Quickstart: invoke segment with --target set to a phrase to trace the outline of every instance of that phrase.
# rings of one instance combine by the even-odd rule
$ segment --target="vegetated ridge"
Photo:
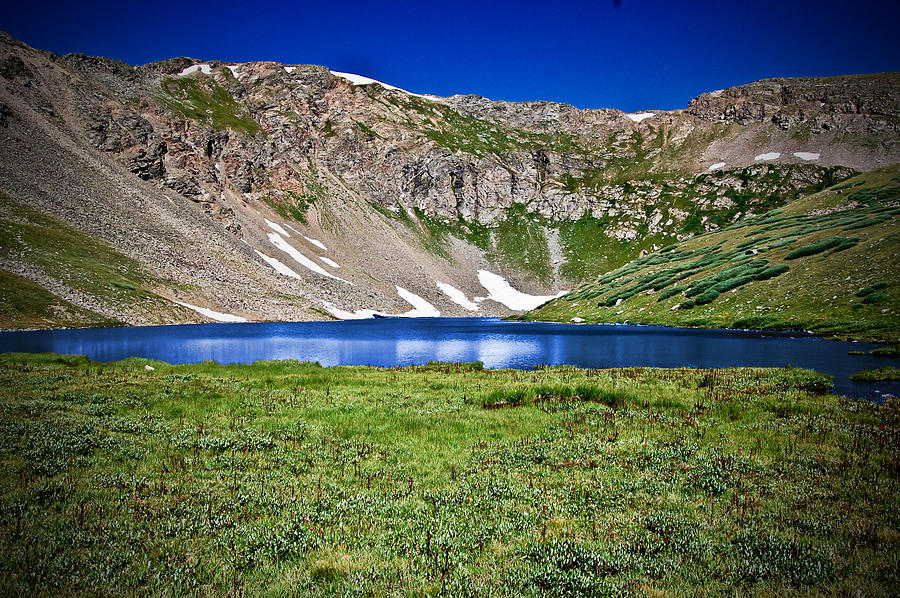
[[[701,95],[682,110],[626,114],[614,109],[583,110],[552,102],[495,102],[475,96],[438,97],[414,94],[355,75],[330,72],[326,67],[258,62],[238,64],[178,58],[136,67],[109,59],[73,54],[57,57],[0,34],[0,326],[11,327],[171,323],[193,321],[285,320],[366,317],[374,312],[411,315],[505,315],[519,313],[652,250],[771,211],[859,173],[899,162],[898,74],[767,80]]]
[[[629,322],[694,326],[806,330],[893,342],[900,342],[900,220],[900,168],[895,166],[853,177],[845,182],[758,216],[744,219],[721,230],[702,234],[640,257],[581,286],[521,317],[556,321]]]

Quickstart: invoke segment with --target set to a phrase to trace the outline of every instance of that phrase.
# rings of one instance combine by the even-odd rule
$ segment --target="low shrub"
[[[890,216],[880,216],[862,220],[844,227],[846,231],[858,229],[880,224],[888,220],[890,220]]]
[[[877,369],[858,371],[850,376],[850,380],[861,382],[894,381],[900,380],[900,368],[885,366]]]
[[[709,303],[716,299],[720,294],[720,292],[713,289],[709,289],[698,295],[694,300],[695,305],[704,305]]]
[[[895,345],[893,346],[881,347],[874,349],[869,352],[869,355],[875,356],[892,357],[900,357],[900,345]]]
[[[760,281],[767,280],[778,276],[790,270],[788,264],[779,264],[765,269],[755,275],[755,280]]]
[[[684,286],[676,286],[663,291],[658,298],[658,303],[673,296],[681,293],[688,288]]]
[[[887,300],[887,296],[881,293],[874,292],[869,294],[864,298],[863,303],[868,304],[876,304],[881,303]]]
[[[832,250],[832,253],[836,253],[854,247],[858,244],[859,240],[858,238],[851,238],[847,239]]]
[[[843,237],[829,237],[816,242],[796,249],[788,253],[784,258],[790,260],[817,254],[837,247],[848,242],[850,239]]]
[[[889,286],[887,282],[882,281],[866,286],[856,293],[856,297],[865,297],[872,294],[876,291],[884,289]]]
[[[723,293],[746,284],[755,280],[755,276],[751,274],[728,279],[713,286],[711,290],[719,293]]]

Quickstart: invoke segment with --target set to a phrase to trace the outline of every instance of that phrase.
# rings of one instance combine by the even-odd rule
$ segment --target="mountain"
[[[439,97],[415,94],[356,75],[330,72],[326,67],[258,62],[238,64],[178,58],[136,67],[109,59],[72,54],[57,57],[0,34],[0,325],[7,327],[169,323],[214,320],[286,320],[365,316],[374,312],[413,315],[508,315],[528,309],[649,252],[774,211],[858,174],[900,162],[900,74],[769,80],[701,95],[682,110],[628,114],[612,109],[585,110],[552,102],[497,102],[474,96]]]

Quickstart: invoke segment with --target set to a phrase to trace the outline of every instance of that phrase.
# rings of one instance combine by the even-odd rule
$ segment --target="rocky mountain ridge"
[[[653,248],[778,206],[863,170],[898,162],[898,74],[806,80],[770,80],[700,96],[684,110],[630,115],[611,109],[585,110],[550,102],[496,102],[473,96],[436,97],[416,95],[356,76],[336,75],[324,67],[263,62],[237,64],[177,58],[137,67],[109,59],[74,54],[58,56],[0,37],[0,190],[5,196],[2,268],[61,293],[81,307],[125,323],[190,321],[198,315],[171,300],[253,320],[344,317],[353,312],[424,313],[414,295],[443,315],[504,315],[518,311],[511,290],[491,288],[479,271],[502,275],[516,290],[545,298]],[[96,278],[96,263],[64,258],[67,269],[33,257],[48,248],[24,244],[16,232],[42,214],[105,245],[133,265],[88,291],[81,279]],[[93,302],[77,301],[86,292]]]

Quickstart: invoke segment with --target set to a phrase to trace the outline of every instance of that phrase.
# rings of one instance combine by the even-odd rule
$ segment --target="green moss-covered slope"
[[[150,290],[160,284],[159,280],[147,274],[143,266],[136,261],[116,251],[106,243],[93,236],[74,229],[61,220],[24,205],[0,192],[0,259],[9,264],[9,268],[17,267],[32,273],[34,280],[0,269],[0,327],[11,328],[111,325],[121,323],[118,318],[100,313],[124,313],[130,310],[146,314],[165,313],[173,309],[173,305]],[[58,294],[62,290],[88,298],[93,308],[78,307]]]
[[[900,182],[900,170],[897,166],[862,175],[760,216],[745,219],[722,230],[692,238],[634,260],[613,271],[598,272],[595,279],[526,315],[526,319],[565,321],[577,316],[589,322],[634,322],[678,325],[800,329],[886,340],[900,339]]]

